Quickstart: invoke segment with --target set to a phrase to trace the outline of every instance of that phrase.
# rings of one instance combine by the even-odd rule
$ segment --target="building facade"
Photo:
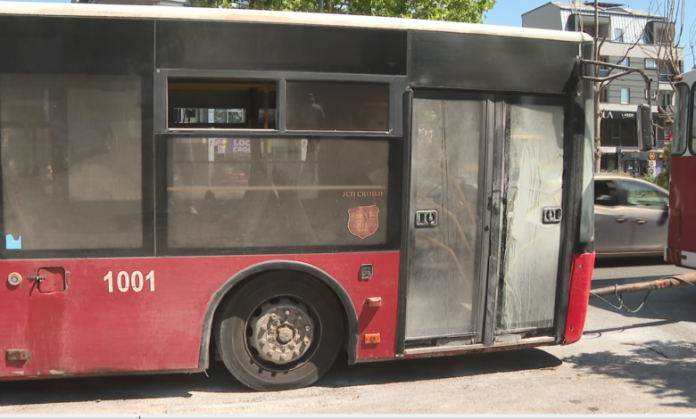
[[[657,176],[663,168],[663,147],[671,138],[671,114],[674,97],[671,79],[683,70],[683,49],[674,46],[674,24],[666,17],[642,11],[633,10],[616,3],[581,3],[576,1],[572,3],[560,2],[550,2],[522,15],[522,26],[567,31],[582,31],[594,36],[598,25],[599,33],[599,61],[640,69],[646,72],[652,80],[650,92],[640,73],[631,73],[605,84],[599,93],[600,137],[602,154],[600,171],[620,172]],[[651,100],[657,148],[654,152],[641,152],[638,147],[636,114],[638,105],[646,103]],[[605,68],[600,70],[600,76],[615,74],[621,70]],[[595,23],[595,6],[599,15]]]

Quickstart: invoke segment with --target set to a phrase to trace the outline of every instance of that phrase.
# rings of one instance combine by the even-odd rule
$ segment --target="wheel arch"
[[[324,271],[312,265],[302,262],[282,260],[273,260],[259,263],[241,270],[230,278],[212,295],[204,318],[199,353],[199,369],[203,370],[208,368],[210,363],[210,345],[212,337],[213,322],[218,308],[223,300],[234,291],[237,286],[249,280],[253,281],[253,277],[272,271],[293,271],[300,272],[310,275],[328,286],[340,301],[347,320],[347,341],[348,362],[351,366],[357,362],[358,335],[358,316],[352,301],[343,286],[334,278]]]

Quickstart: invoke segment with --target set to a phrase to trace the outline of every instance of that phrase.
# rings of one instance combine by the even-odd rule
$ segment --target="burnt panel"
[[[334,27],[228,22],[157,21],[157,68],[179,69],[289,71],[336,72],[342,73],[400,75],[406,74],[407,36],[405,31]]]
[[[411,82],[418,86],[449,87],[484,90],[543,92],[547,93],[566,92],[573,88],[570,82],[575,58],[578,52],[577,44],[570,42],[468,34],[421,32],[411,32]]]
[[[153,50],[154,22],[141,20],[90,18],[40,17],[24,16],[0,16],[0,73],[81,74],[147,74],[151,67]]]

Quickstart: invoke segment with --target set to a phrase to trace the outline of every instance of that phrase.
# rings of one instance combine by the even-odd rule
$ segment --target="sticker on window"
[[[349,215],[348,226],[350,233],[362,239],[372,235],[376,232],[379,226],[379,221],[378,217],[379,213],[379,209],[375,204],[370,206],[360,206],[348,210]]]
[[[18,235],[18,239],[15,240],[12,234],[7,234],[6,237],[6,249],[11,250],[21,250],[22,248],[22,237]]]

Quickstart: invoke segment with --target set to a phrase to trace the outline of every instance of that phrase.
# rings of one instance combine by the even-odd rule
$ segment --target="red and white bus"
[[[258,391],[309,386],[325,373],[343,347],[350,363],[437,356],[572,343],[582,335],[593,266],[592,83],[583,79],[580,59],[593,57],[590,37],[577,33],[373,17],[166,7],[3,3],[0,12],[1,229],[7,240],[0,259],[0,277],[8,279],[0,291],[1,380],[134,373],[203,372],[216,351],[237,380]]]
[[[696,268],[696,236],[692,233],[696,232],[696,195],[690,185],[696,177],[696,134],[694,130],[695,107],[694,94],[696,87],[696,69],[677,76],[675,83],[675,96],[674,121],[672,131],[672,139],[669,220],[668,241],[664,257],[666,261],[685,267]]]

